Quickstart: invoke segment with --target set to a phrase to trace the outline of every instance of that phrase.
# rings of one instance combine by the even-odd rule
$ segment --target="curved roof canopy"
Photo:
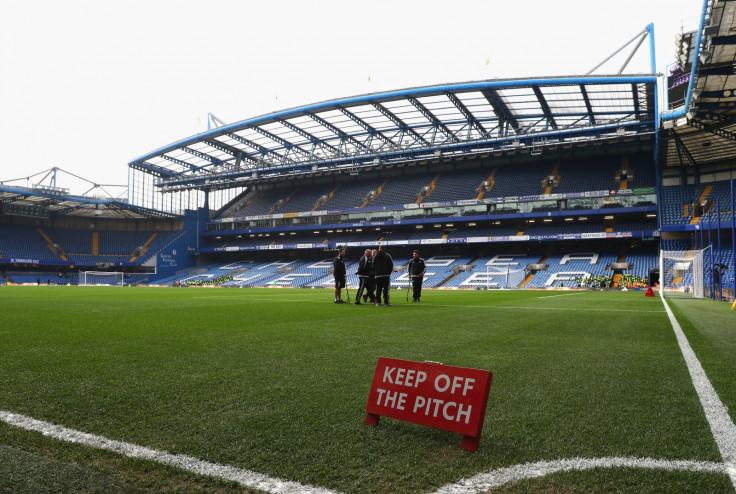
[[[512,80],[495,80],[426,87],[334,100],[283,111],[220,127],[164,147],[130,162],[129,167],[158,177],[157,183],[165,192],[193,188],[213,189],[228,188],[280,177],[372,169],[403,162],[427,160],[478,153],[540,152],[546,146],[570,146],[608,139],[622,139],[645,134],[653,134],[655,130],[655,75],[622,76],[570,77]]]

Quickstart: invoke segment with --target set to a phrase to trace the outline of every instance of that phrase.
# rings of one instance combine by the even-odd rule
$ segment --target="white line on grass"
[[[526,306],[508,306],[486,305],[463,305],[441,304],[435,304],[427,303],[426,306],[437,307],[452,307],[475,308],[482,308],[498,310],[502,309],[519,310],[528,310],[551,311],[555,310],[560,311],[582,311],[605,312],[625,312],[648,313],[661,313],[665,311],[661,310],[644,310],[622,309],[598,308],[581,308],[559,307],[548,307]]]
[[[729,415],[728,410],[723,404],[708,378],[702,366],[690,345],[682,329],[666,301],[662,292],[660,290],[660,296],[673,328],[686,363],[694,386],[699,397],[716,443],[726,466],[726,470],[735,489],[736,487],[736,426]]]
[[[537,297],[537,299],[553,298],[558,297],[563,297],[576,295],[580,295],[584,294],[581,292],[577,292],[579,293],[572,293],[556,295],[545,296]]]
[[[187,455],[168,453],[129,443],[109,439],[101,436],[85,433],[21,415],[0,410],[0,420],[12,425],[28,430],[40,432],[46,436],[65,441],[80,444],[121,454],[128,457],[149,460],[198,474],[236,482],[248,488],[258,489],[275,494],[338,494],[334,491],[271,477],[255,472],[234,467],[207,462]]]
[[[611,457],[595,459],[579,458],[521,464],[484,472],[458,482],[441,487],[435,494],[477,494],[510,482],[540,477],[554,473],[575,470],[587,470],[597,468],[613,468],[617,467],[674,470],[698,471],[722,473],[726,470],[723,463],[674,460],[659,460],[647,458],[629,458]]]

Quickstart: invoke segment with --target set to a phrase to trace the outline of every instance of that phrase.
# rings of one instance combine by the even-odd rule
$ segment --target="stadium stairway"
[[[461,271],[457,269],[453,269],[452,274],[448,277],[436,285],[438,287],[442,287],[446,285],[451,283],[451,282]],[[480,257],[478,254],[473,259],[466,263],[468,265],[473,265],[477,262]]]
[[[561,179],[561,175],[559,173],[559,163],[555,163],[550,175],[554,179],[551,181],[547,181],[546,186],[544,190],[544,194],[546,195],[550,194],[553,187],[557,187],[559,184]]]
[[[697,200],[698,204],[702,204],[706,200],[710,193],[713,188],[713,185],[707,185],[704,189],[700,195]],[[690,221],[690,225],[698,224],[702,216],[707,213],[707,205],[706,209],[702,210],[700,215],[696,216],[696,211],[693,211],[693,216]]]
[[[526,287],[530,284],[536,273],[532,273],[530,272],[526,277],[523,282],[521,286]],[[538,262],[538,264],[545,264],[550,255],[550,253],[544,253],[543,255]]]
[[[54,243],[48,235],[39,227],[37,230],[47,243],[47,245],[52,254],[58,255],[63,261],[68,262],[64,249],[60,247],[59,249],[56,248]]]
[[[363,202],[360,206],[360,208],[361,208],[365,207],[368,203],[374,200],[379,196],[381,195],[383,189],[387,184],[389,181],[389,179],[387,179],[376,189],[375,194],[371,195],[370,193],[366,196]]]
[[[486,193],[490,192],[495,184],[495,176],[497,172],[497,168],[494,168],[489,175],[486,181],[480,184],[477,189],[478,193],[476,197],[477,200],[481,200]],[[484,186],[485,182],[489,183],[487,187]]]
[[[136,249],[132,254],[129,262],[135,262],[138,258],[144,256],[147,251],[152,241],[157,237],[158,233],[153,233],[144,244],[140,250]]]
[[[318,200],[310,211],[311,212],[315,212],[318,208],[327,203],[334,197],[335,193],[339,190],[342,185],[343,184],[338,184],[335,188],[331,190],[325,199],[326,200]]]
[[[426,187],[423,187],[417,195],[417,200],[416,198],[415,204],[419,204],[423,202],[426,197],[430,196],[435,189],[437,180],[440,178],[441,174],[437,174]]]

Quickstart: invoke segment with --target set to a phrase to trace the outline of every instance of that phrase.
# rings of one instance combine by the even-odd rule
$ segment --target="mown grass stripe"
[[[0,420],[8,424],[22,428],[26,430],[39,432],[46,436],[60,440],[84,445],[99,449],[111,451],[128,457],[148,460],[174,467],[197,474],[209,476],[236,482],[246,487],[257,489],[276,494],[339,494],[335,491],[320,488],[272,477],[248,470],[208,462],[186,455],[169,453],[129,443],[113,440],[100,436],[82,432],[17,414],[0,410]]]

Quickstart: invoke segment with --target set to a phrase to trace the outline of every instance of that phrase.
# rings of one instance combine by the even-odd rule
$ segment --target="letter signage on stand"
[[[367,403],[366,424],[376,426],[381,416],[389,417],[462,434],[462,448],[472,451],[477,450],[484,421],[492,378],[492,373],[486,370],[449,366],[432,362],[419,362],[380,357],[378,361]]]

